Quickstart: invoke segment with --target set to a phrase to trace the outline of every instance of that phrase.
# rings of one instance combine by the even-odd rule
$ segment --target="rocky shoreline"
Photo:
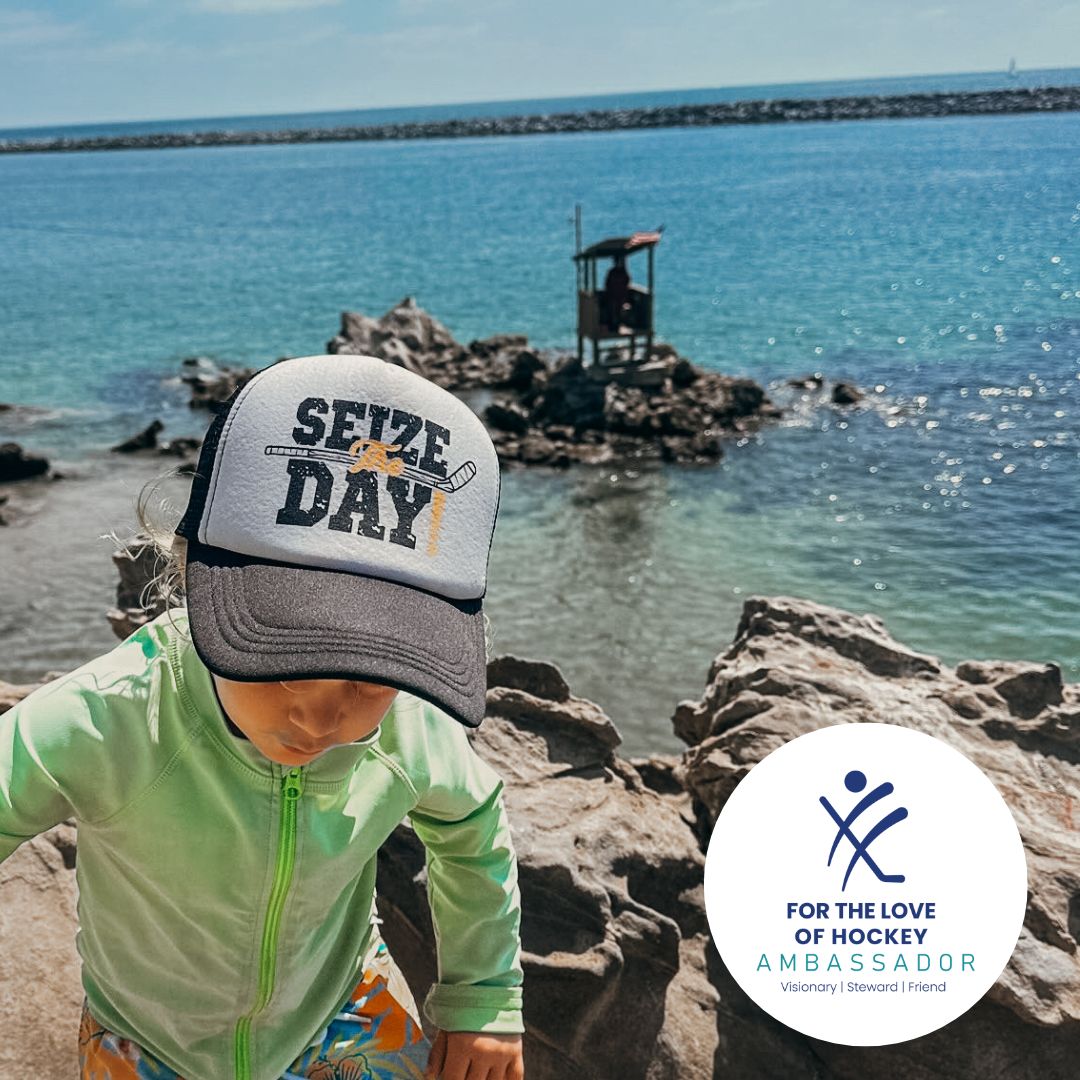
[[[502,462],[565,467],[575,463],[605,463],[622,458],[655,457],[668,461],[703,464],[720,460],[724,436],[741,435],[782,415],[757,382],[699,368],[668,344],[655,345],[645,385],[635,381],[644,373],[613,375],[579,363],[575,353],[530,348],[525,334],[501,334],[464,345],[456,341],[447,328],[407,296],[378,319],[351,311],[343,313],[341,331],[326,344],[328,353],[372,355],[400,365],[456,393],[473,406],[485,424]],[[479,401],[476,391],[490,391],[486,405]]]
[[[838,97],[814,99],[777,99],[616,109],[374,125],[259,131],[218,131],[0,140],[0,153],[34,153],[364,141],[523,135],[693,126],[1003,114],[1079,110],[1080,86],[1062,86],[974,91]]]
[[[522,888],[527,1075],[534,1080],[586,1075],[593,1080],[699,1080],[730,1075],[745,1080],[928,1080],[932,1078],[1036,1080],[1073,1074],[1080,1051],[1080,843],[1075,818],[1080,789],[1080,684],[1064,684],[1057,665],[1012,661],[966,661],[952,668],[893,639],[876,615],[859,615],[798,598],[753,596],[746,601],[733,642],[713,661],[701,700],[678,702],[669,723],[688,747],[682,754],[623,759],[617,728],[599,705],[574,695],[555,665],[503,654],[489,662],[487,719],[471,736],[475,749],[504,777]],[[826,724],[870,721],[898,724],[936,735],[972,758],[999,787],[1018,823],[1029,865],[1029,901],[1021,938],[1006,969],[983,1001],[938,1032],[891,1046],[848,1047],[813,1040],[773,1020],[746,997],[727,972],[710,937],[703,901],[703,853],[715,817],[745,772],[780,744]],[[70,822],[30,842],[0,868],[0,973],[10,1030],[0,1053],[0,1073],[33,1059],[41,1075],[69,1075],[74,1067],[79,1000],[74,874],[77,833]],[[386,938],[418,1001],[434,977],[435,940],[426,902],[424,851],[412,830],[403,822],[379,854],[379,909]],[[0,712],[33,688],[0,686]],[[43,1032],[40,1017],[59,1019]]]
[[[692,363],[667,344],[656,344],[648,367],[635,371],[615,362],[606,372],[580,363],[572,352],[531,347],[525,334],[504,333],[461,344],[442,323],[407,296],[380,317],[344,311],[340,331],[325,345],[328,354],[373,356],[411,371],[460,396],[484,422],[503,468],[512,464],[566,468],[576,463],[599,464],[646,458],[686,464],[713,465],[722,457],[725,438],[740,437],[781,418],[783,412],[754,380],[710,371]],[[181,380],[189,387],[191,408],[212,410],[225,401],[255,373],[255,368],[221,367],[204,357],[186,359]],[[181,438],[159,443],[162,425],[158,420],[112,448],[119,453],[151,452],[184,458],[189,469],[198,448],[198,440]],[[831,384],[831,405],[856,405],[863,394],[849,383]],[[817,373],[791,381],[797,388],[825,390],[823,376]]]

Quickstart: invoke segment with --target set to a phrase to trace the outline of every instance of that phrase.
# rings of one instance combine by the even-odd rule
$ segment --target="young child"
[[[73,816],[78,822],[79,950],[85,996],[79,1042],[83,1079],[247,1080],[432,1077],[448,1080],[522,1080],[522,979],[517,868],[498,775],[472,749],[464,730],[479,725],[485,713],[486,653],[482,604],[500,491],[499,462],[482,423],[458,398],[414,373],[372,357],[316,356],[278,362],[258,373],[220,410],[207,435],[175,548],[183,557],[188,609],[167,611],[107,654],[38,690],[0,718],[0,861],[26,840]],[[381,942],[375,905],[376,852],[406,815],[426,849],[427,885],[437,943],[438,979],[424,1000],[424,1013],[438,1033],[432,1047],[423,1034],[408,987]]]

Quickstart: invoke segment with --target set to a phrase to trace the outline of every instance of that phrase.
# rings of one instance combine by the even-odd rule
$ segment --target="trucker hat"
[[[485,714],[487,671],[482,604],[501,488],[497,453],[479,417],[451,392],[402,367],[372,356],[324,355],[282,360],[256,373],[220,409],[205,437],[187,508],[176,532],[187,539],[186,587],[192,642],[208,669],[234,681],[349,678],[391,685],[428,700],[468,727],[478,727]]]

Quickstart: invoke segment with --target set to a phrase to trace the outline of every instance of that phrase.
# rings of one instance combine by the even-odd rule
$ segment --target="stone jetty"
[[[453,120],[255,131],[225,130],[0,140],[0,153],[28,153],[367,141],[522,135],[694,126],[1000,114],[1080,110],[1080,86],[1051,87],[1019,87],[993,90],[796,99],[777,99],[594,110],[548,114],[466,118]]]

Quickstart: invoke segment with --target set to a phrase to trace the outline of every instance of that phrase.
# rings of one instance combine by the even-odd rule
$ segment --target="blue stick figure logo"
[[[832,845],[827,863],[830,867],[841,840],[845,837],[852,843],[854,851],[844,876],[842,887],[843,892],[857,862],[862,858],[881,882],[895,883],[902,882],[906,879],[903,874],[889,875],[882,872],[867,850],[872,842],[885,831],[906,818],[909,811],[904,807],[898,807],[885,816],[860,840],[852,831],[851,826],[862,813],[894,791],[893,783],[886,781],[871,791],[860,800],[845,818],[841,817],[824,795],[819,798],[821,803],[837,825],[837,833]],[[845,777],[845,786],[851,793],[859,793],[867,787],[867,779],[864,773],[858,770],[851,770]]]

